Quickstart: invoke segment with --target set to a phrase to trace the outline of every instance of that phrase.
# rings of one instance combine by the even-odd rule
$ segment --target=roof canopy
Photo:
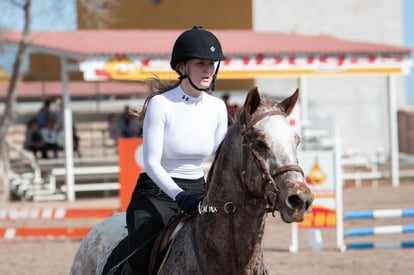
[[[219,79],[247,79],[265,77],[284,77],[306,75],[337,74],[377,74],[400,73],[409,72],[411,64],[411,50],[402,47],[345,40],[326,35],[312,36],[266,32],[256,32],[249,30],[212,30],[221,41],[224,53],[229,58],[222,64]],[[177,79],[176,74],[170,69],[169,62],[170,54],[174,41],[182,31],[176,30],[80,30],[65,32],[32,32],[30,36],[30,52],[37,52],[76,59],[80,62],[80,68],[84,73],[85,80],[143,80],[155,74],[162,79]],[[22,35],[17,32],[6,32],[1,35],[1,39],[11,43],[17,43]]]
[[[147,95],[147,88],[145,84],[141,82],[110,81],[98,82],[75,81],[74,80],[69,82],[70,88],[70,95],[73,97],[98,96],[111,96],[134,95]],[[17,86],[16,95],[19,98],[46,98],[60,96],[62,95],[63,85],[61,81],[23,81]],[[8,83],[0,83],[0,98],[5,98],[7,94]]]

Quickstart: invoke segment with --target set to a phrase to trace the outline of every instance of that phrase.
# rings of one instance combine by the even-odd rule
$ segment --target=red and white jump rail
[[[110,216],[116,212],[114,209],[104,208],[90,208],[86,209],[80,208],[74,208],[70,209],[66,208],[51,208],[46,207],[42,208],[4,208],[0,209],[0,220],[16,220],[39,219],[44,219],[49,220],[54,219],[58,220],[62,219],[79,218],[105,218]]]
[[[115,209],[105,208],[74,208],[70,209],[66,208],[49,208],[6,208],[0,209],[0,221],[37,220],[47,221],[48,220],[81,219],[104,219],[116,213]],[[0,240],[42,239],[81,239],[85,237],[91,229],[93,227],[54,227],[45,225],[44,227],[12,227],[14,226],[0,228]]]
[[[7,240],[33,239],[83,239],[88,233],[91,229],[91,227],[36,227],[29,227],[19,228],[10,227],[6,228],[0,228],[0,239]]]

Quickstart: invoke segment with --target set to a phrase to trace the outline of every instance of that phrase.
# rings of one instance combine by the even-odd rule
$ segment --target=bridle
[[[272,195],[275,199],[275,203],[272,206],[271,212],[274,214],[276,210],[276,201],[278,197],[278,194],[280,191],[274,179],[287,172],[293,171],[301,173],[303,177],[304,175],[303,169],[297,164],[288,164],[277,168],[270,171],[265,161],[258,151],[256,150],[254,145],[254,141],[250,135],[248,135],[248,131],[258,122],[266,117],[276,115],[281,115],[285,117],[287,116],[283,111],[275,109],[267,112],[262,113],[258,115],[252,119],[247,123],[243,120],[240,125],[240,133],[243,138],[243,146],[249,150],[252,154],[262,172],[262,177],[264,180],[264,185],[269,184],[273,190],[266,191],[264,195],[266,199],[267,198]],[[247,184],[245,179],[247,164],[247,159],[248,153],[244,152],[244,164],[242,174],[242,178],[243,184],[246,188]],[[268,188],[264,188],[265,190]]]
[[[240,204],[247,205],[256,205],[263,204],[263,200],[265,205],[272,204],[271,208],[266,208],[266,212],[272,212],[273,216],[277,206],[278,194],[280,191],[274,179],[287,172],[293,171],[301,173],[304,177],[304,173],[301,167],[297,164],[288,164],[277,168],[270,171],[265,161],[258,151],[255,149],[254,142],[249,132],[256,123],[269,116],[277,115],[288,116],[283,111],[276,109],[259,114],[246,123],[246,119],[242,114],[240,121],[240,133],[243,139],[243,147],[246,148],[243,153],[243,168],[241,178],[242,178],[243,188],[247,189],[247,184],[245,179],[247,166],[247,159],[249,155],[247,151],[250,151],[263,174],[264,185],[271,185],[272,190],[265,191],[264,198],[257,198],[249,201],[245,200]],[[232,274],[238,274],[237,259],[235,246],[236,242],[234,238],[234,214],[236,211],[238,203],[231,201],[224,202],[223,209],[228,216],[229,220],[229,233],[231,244],[231,254]],[[199,249],[195,237],[196,234],[194,224],[192,224],[192,241],[196,256],[202,275],[208,274],[199,254]],[[265,186],[264,190],[268,189]]]

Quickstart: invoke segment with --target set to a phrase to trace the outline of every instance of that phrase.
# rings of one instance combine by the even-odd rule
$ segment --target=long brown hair
[[[141,111],[136,111],[132,114],[139,117],[143,125],[143,123],[149,101],[156,95],[161,94],[180,85],[181,81],[180,79],[176,81],[164,81],[155,76],[155,77],[148,79],[146,82],[147,85],[149,90],[149,94],[145,100],[142,108]]]

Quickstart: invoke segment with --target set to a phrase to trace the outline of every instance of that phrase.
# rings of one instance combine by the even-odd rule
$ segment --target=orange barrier
[[[125,212],[129,203],[132,193],[137,181],[138,177],[142,170],[142,148],[143,138],[119,138],[118,141],[118,147],[119,165],[120,169],[119,178],[120,185],[121,185],[119,193],[120,199],[120,211]]]

